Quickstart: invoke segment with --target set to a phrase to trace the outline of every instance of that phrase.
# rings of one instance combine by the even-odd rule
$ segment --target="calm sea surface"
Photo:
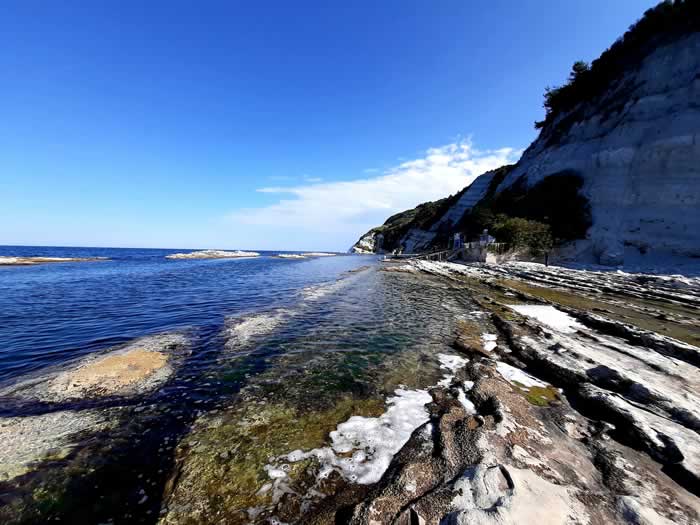
[[[269,256],[275,253],[263,252],[261,258],[230,260],[169,260],[164,256],[181,250],[0,246],[0,255],[72,257],[109,257],[105,262],[56,263],[32,266],[0,267],[0,382],[10,378],[145,335],[183,328],[197,328],[205,331],[222,327],[225,317],[276,307],[290,306],[298,302],[304,289],[336,281],[343,273],[375,261],[372,257],[343,256],[296,260],[277,259]]]

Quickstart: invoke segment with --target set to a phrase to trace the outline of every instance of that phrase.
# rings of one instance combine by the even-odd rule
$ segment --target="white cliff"
[[[350,249],[350,253],[363,254],[370,254],[375,252],[376,240],[375,241],[376,233],[377,232],[371,231],[361,237],[358,242],[353,245]]]
[[[590,227],[563,239],[580,239],[559,248],[558,256],[582,262],[593,262],[607,265],[660,263],[700,256],[700,71],[700,35],[696,2],[660,3],[589,67],[578,62],[567,85],[548,91],[545,101],[548,113],[539,136],[530,146],[516,165],[497,174],[487,173],[477,178],[447,209],[436,207],[432,218],[416,209],[399,214],[403,221],[394,220],[373,231],[391,230],[390,241],[383,246],[386,251],[421,252],[445,244],[451,233],[470,231],[482,226],[480,217],[462,219],[477,203],[495,213],[541,221],[547,217],[538,217],[536,196],[529,211],[507,208],[514,203],[506,197],[498,204],[504,189],[511,188],[523,198],[536,184],[553,175],[564,174],[580,176],[583,183],[579,193],[587,199],[590,210]],[[550,226],[564,225],[565,219],[552,217]],[[570,218],[575,219],[586,210],[572,208]]]
[[[566,170],[576,170],[584,179],[583,192],[590,201],[593,223],[588,233],[585,253],[576,254],[579,259],[591,257],[604,264],[622,264],[625,251],[700,256],[700,73],[700,34],[695,33],[655,50],[640,62],[639,67],[623,74],[613,83],[602,97],[582,104],[567,114],[558,116],[555,125],[574,114],[579,118],[560,136],[553,136],[552,125],[546,128],[499,187],[500,192],[524,175],[530,187],[549,175]]]

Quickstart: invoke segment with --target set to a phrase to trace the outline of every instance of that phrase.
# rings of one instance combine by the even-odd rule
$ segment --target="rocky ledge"
[[[24,266],[41,264],[54,263],[79,262],[88,262],[108,260],[106,257],[42,257],[34,256],[30,257],[12,256],[0,256],[0,266]]]
[[[213,259],[236,258],[241,258],[258,257],[260,254],[256,252],[249,252],[237,250],[235,251],[211,250],[201,250],[192,252],[171,254],[166,256],[167,259]]]
[[[699,349],[696,345],[700,298],[700,279],[677,276],[646,276],[607,272],[590,272],[517,264],[496,268],[418,261],[402,268],[408,272],[423,272],[444,277],[478,300],[495,333],[478,335],[472,322],[465,318],[452,346],[471,359],[449,382],[431,391],[430,421],[417,430],[392,462],[384,476],[361,502],[342,511],[346,523],[363,524],[386,523],[476,524],[503,523],[626,523],[645,524],[698,523],[700,470],[700,396]]]
[[[167,333],[140,338],[122,347],[80,359],[63,367],[49,370],[22,379],[0,389],[3,412],[14,413],[16,407],[32,407],[33,414],[0,418],[0,482],[14,479],[48,462],[58,462],[69,457],[80,443],[104,431],[115,427],[127,401],[154,391],[165,384],[171,377],[188,348],[188,340],[183,334]]]

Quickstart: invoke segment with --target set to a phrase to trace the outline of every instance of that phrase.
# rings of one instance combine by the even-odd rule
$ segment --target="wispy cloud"
[[[383,222],[391,214],[413,207],[422,202],[438,199],[454,193],[471,183],[475,177],[484,172],[516,160],[521,151],[508,147],[495,150],[477,150],[468,139],[427,150],[421,158],[405,161],[379,175],[350,181],[321,183],[307,180],[308,184],[285,187],[266,187],[256,190],[265,193],[281,195],[279,202],[261,208],[241,209],[230,214],[230,219],[237,224],[252,227],[272,227],[275,231],[288,230],[291,235],[320,234],[332,235],[339,248],[346,248],[368,229]]]

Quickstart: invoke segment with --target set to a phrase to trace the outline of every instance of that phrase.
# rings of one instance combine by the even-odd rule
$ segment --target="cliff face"
[[[622,264],[626,254],[671,254],[700,257],[700,85],[700,32],[686,32],[645,42],[649,50],[643,57],[618,69],[602,92],[548,118],[539,136],[515,166],[496,180],[493,172],[482,175],[455,200],[447,210],[433,217],[428,227],[406,224],[398,241],[382,244],[385,251],[420,252],[443,243],[450,233],[464,230],[474,206],[515,186],[531,188],[549,176],[565,172],[578,174],[583,182],[581,193],[589,201],[592,223],[584,239],[570,246],[569,254],[575,259],[613,265]],[[381,228],[364,235],[365,245]]]
[[[593,222],[588,234],[587,250],[603,264],[621,264],[626,246],[642,252],[669,252],[700,257],[700,34],[693,34],[656,50],[646,57],[637,68],[622,75],[602,97],[561,116],[544,130],[500,185],[498,191],[510,186],[522,176],[531,186],[549,175],[564,170],[575,170],[584,180],[583,194],[589,199]],[[559,125],[569,120],[564,130]]]
[[[457,194],[441,200],[422,204],[413,209],[402,212],[391,217],[381,226],[373,229],[363,235],[350,251],[354,253],[365,253],[384,252],[417,253],[445,243],[450,234],[457,230],[460,222],[478,202],[495,189],[494,181],[499,182],[514,166],[510,165],[480,175],[472,183]]]

